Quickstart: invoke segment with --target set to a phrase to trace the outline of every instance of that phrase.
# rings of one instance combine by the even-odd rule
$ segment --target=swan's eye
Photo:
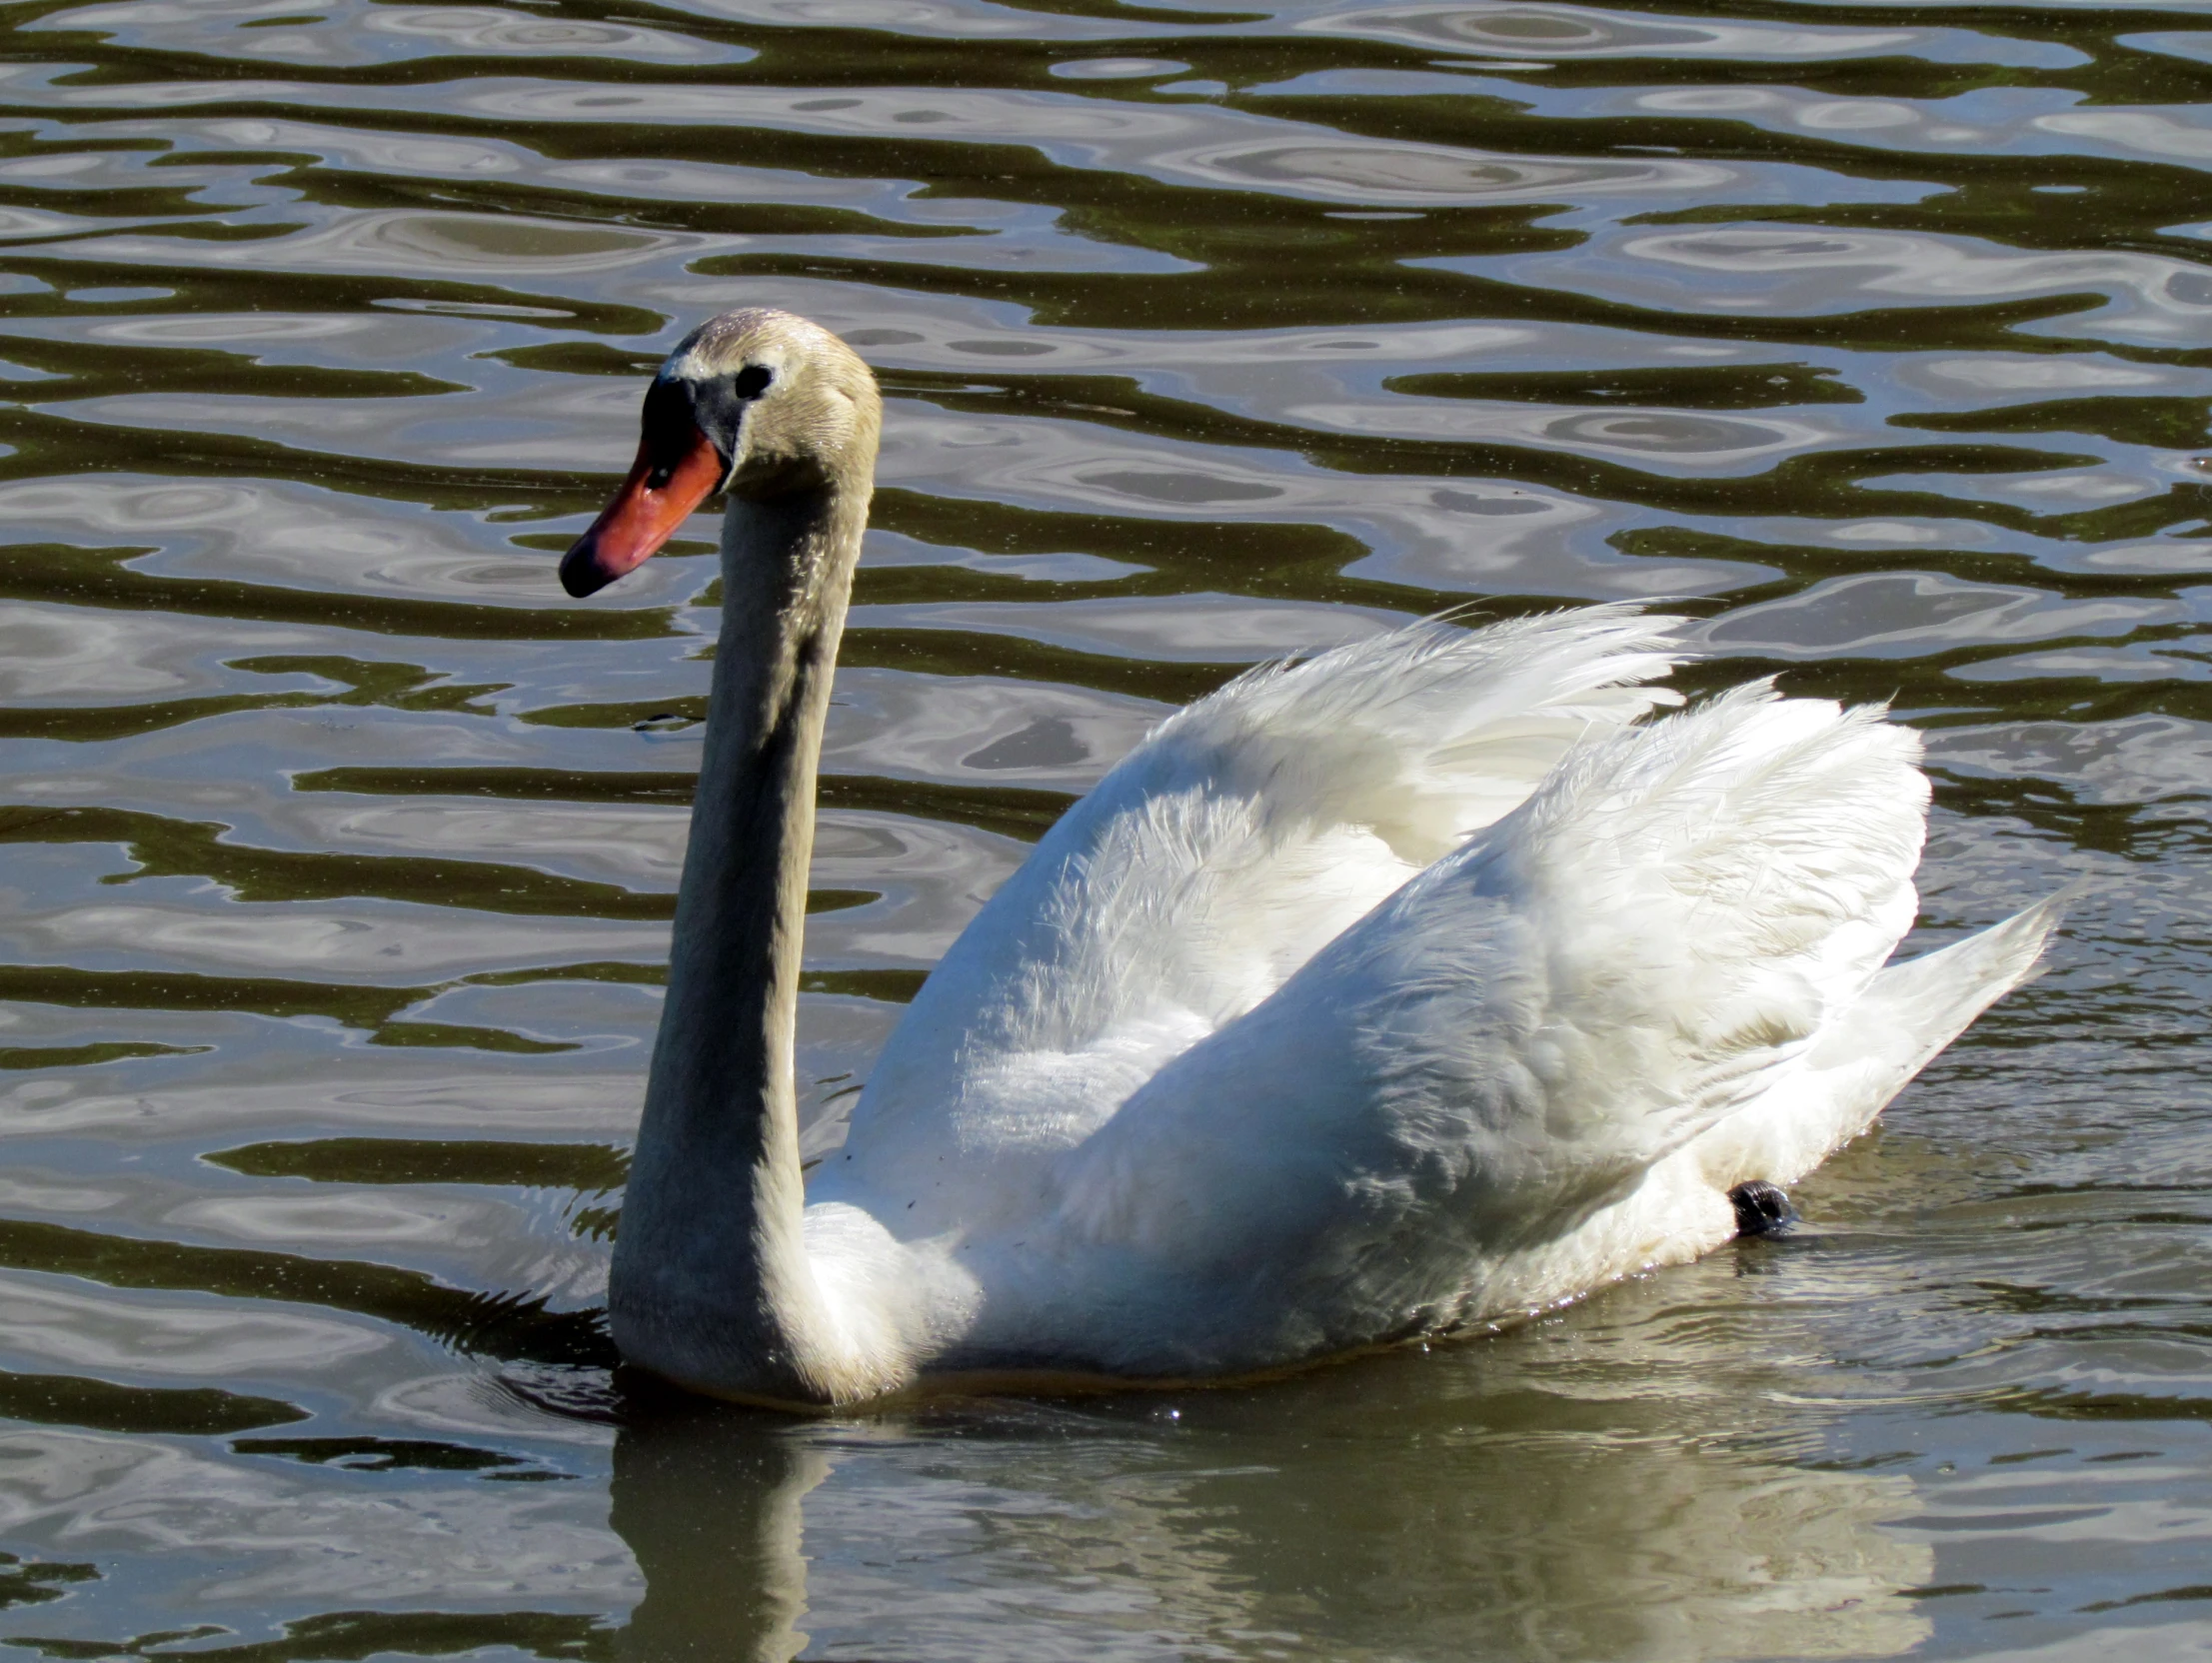
[[[736,374],[731,383],[732,390],[740,399],[749,399],[759,396],[774,380],[773,371],[762,365],[749,365]]]

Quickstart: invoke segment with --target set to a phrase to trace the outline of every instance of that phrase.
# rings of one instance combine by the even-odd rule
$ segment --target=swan
[[[1608,605],[1470,630],[1434,620],[1251,673],[1166,719],[1059,822],[950,948],[889,1039],[837,1152],[802,1174],[793,1040],[820,746],[872,489],[882,407],[868,366],[829,330],[783,311],[737,310],[710,320],[677,346],[646,393],[636,465],[561,565],[566,590],[583,598],[640,565],[711,495],[724,493],[722,623],[664,1007],[609,1278],[609,1327],[627,1362],[702,1393],[817,1411],[930,1388],[1188,1382],[1260,1375],[1396,1341],[1492,1325],[1709,1249],[1786,1211],[1781,1190],[1858,1132],[1921,1066],[2034,966],[2057,919],[2056,897],[1937,952],[1887,963],[1911,922],[1928,796],[1916,737],[1882,714],[1745,685],[1691,707],[1653,684],[1686,655],[1681,621]]]

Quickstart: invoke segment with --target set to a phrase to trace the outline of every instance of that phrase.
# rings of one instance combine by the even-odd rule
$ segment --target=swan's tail
[[[1893,1097],[1983,1011],[2033,974],[2065,909],[2082,891],[2072,883],[2037,904],[1949,946],[1881,970],[1861,995],[1815,1042],[1799,1070],[1700,1139],[1696,1149],[1708,1180],[1723,1190],[1755,1177],[1786,1185],[1868,1127]]]
[[[2072,884],[2008,919],[1939,950],[1883,969],[1839,1025],[1838,1041],[1866,1054],[1876,1054],[1896,1072],[1896,1084],[1881,1100],[1885,1101],[1989,1006],[2032,974],[2067,906],[2080,895],[2080,886]],[[1813,1053],[1816,1066],[1827,1047],[1825,1041]]]

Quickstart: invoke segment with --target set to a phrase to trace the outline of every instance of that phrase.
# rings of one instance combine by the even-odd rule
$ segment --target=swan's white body
[[[1883,967],[1912,920],[1927,797],[1915,736],[1868,712],[1746,688],[1666,717],[1674,622],[1610,607],[1468,631],[1433,622],[1246,677],[1166,721],[1060,822],[944,957],[881,1055],[842,1147],[816,1169],[801,1209],[788,1047],[814,766],[804,713],[823,706],[844,602],[822,550],[860,535],[846,498],[802,521],[779,498],[733,509],[725,541],[726,625],[667,1013],[616,1262],[615,1336],[632,1358],[694,1386],[788,1401],[845,1402],[961,1375],[1181,1379],[1234,1376],[1525,1313],[1646,1267],[1688,1259],[1736,1233],[1728,1190],[1752,1178],[1787,1184],[1860,1131],[1923,1063],[2032,967],[2055,918],[2048,904],[1922,959]],[[775,537],[804,543],[781,587],[760,576]]]
[[[1867,1125],[1899,1085],[2035,961],[2048,921],[2035,913],[1927,959],[1881,968],[1916,913],[1913,883],[1927,797],[1915,736],[1866,713],[1746,688],[1686,714],[1630,728],[1658,700],[1638,682],[1667,670],[1666,621],[1600,609],[1478,632],[1421,626],[1244,680],[1169,720],[1061,822],[954,945],[892,1037],[855,1112],[849,1142],[817,1171],[806,1216],[809,1256],[879,1345],[973,1368],[1072,1367],[1105,1375],[1189,1377],[1242,1372],[1530,1311],[1644,1267],[1692,1258],[1737,1233],[1728,1190],[1750,1178],[1789,1183]]]

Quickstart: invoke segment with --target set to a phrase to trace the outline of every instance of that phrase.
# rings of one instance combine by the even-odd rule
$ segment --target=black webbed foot
[[[1798,1217],[1784,1190],[1764,1180],[1750,1180],[1731,1189],[1728,1195],[1734,1210],[1738,1237],[1772,1236],[1785,1232]]]

